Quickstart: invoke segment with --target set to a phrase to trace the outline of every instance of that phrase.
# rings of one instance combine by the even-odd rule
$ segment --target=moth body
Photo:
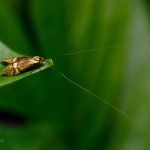
[[[1,62],[7,64],[7,65],[4,69],[2,73],[2,76],[12,76],[25,72],[25,71],[33,69],[40,66],[43,62],[44,60],[45,59],[39,56],[35,56],[33,57],[23,56],[25,57],[21,57],[11,58],[5,59]]]

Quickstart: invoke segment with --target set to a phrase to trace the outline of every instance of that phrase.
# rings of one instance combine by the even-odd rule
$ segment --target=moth
[[[24,72],[28,70],[31,70],[38,67],[43,63],[45,59],[43,57],[37,56],[32,57],[24,56],[22,57],[20,57],[10,58],[2,60],[2,62],[5,66],[6,64],[6,66],[3,71],[2,74],[2,76],[12,76],[17,75]]]

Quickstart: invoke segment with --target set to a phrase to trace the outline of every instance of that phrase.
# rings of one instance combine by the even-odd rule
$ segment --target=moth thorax
[[[17,60],[17,58],[15,58],[11,61],[14,62],[18,61]]]
[[[17,68],[18,64],[18,62],[15,62],[13,65],[14,68]]]

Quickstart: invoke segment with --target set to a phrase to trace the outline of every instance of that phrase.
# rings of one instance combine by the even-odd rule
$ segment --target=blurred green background
[[[72,79],[106,100],[132,117],[136,121],[131,121],[98,100],[71,84],[63,78],[53,69],[48,69],[40,73],[31,76],[13,84],[0,88],[0,149],[3,150],[100,150],[150,150],[149,140],[150,136],[150,33],[150,3],[146,0],[72,0],[74,1],[61,0],[0,0],[0,40],[16,51],[25,55],[39,55],[48,58],[56,56],[57,58],[54,62],[55,67]],[[70,51],[92,49],[94,48],[102,48],[97,51],[93,52],[63,57],[58,57]],[[113,46],[121,46],[119,47],[107,48]]]

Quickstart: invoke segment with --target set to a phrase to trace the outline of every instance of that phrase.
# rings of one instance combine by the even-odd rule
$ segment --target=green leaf
[[[48,68],[53,65],[53,63],[52,59],[47,59],[43,62],[43,66],[42,66],[38,68],[24,73],[14,76],[7,76],[5,77],[0,75],[0,87],[14,82],[24,78],[25,77],[26,77],[33,74],[43,70],[47,68]],[[15,52],[10,49],[5,45],[1,42],[0,43],[0,60],[3,60],[4,58],[8,58],[22,56],[24,55],[20,54],[19,54]],[[0,74],[1,74],[4,68],[2,64],[0,64]]]

